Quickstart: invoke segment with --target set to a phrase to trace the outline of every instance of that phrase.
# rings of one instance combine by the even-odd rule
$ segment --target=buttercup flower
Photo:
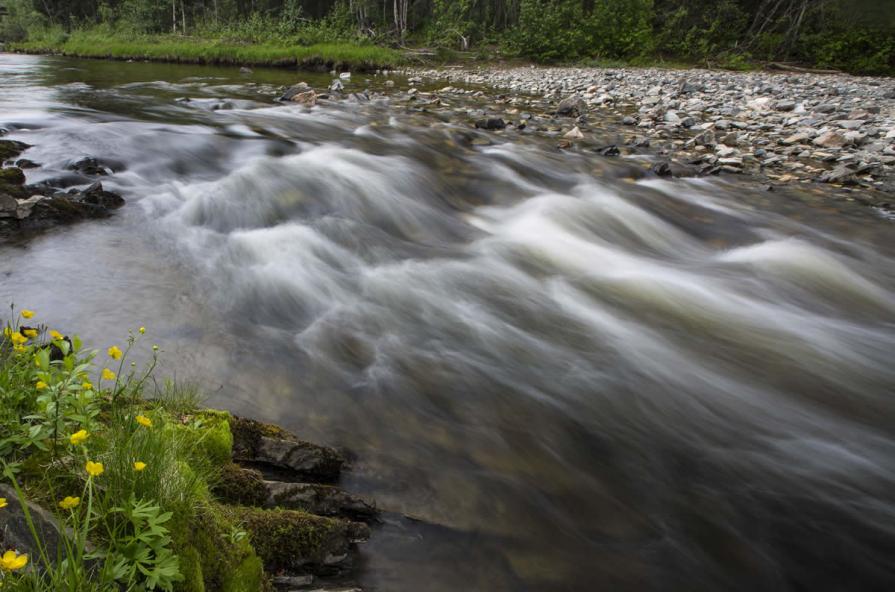
[[[11,332],[10,339],[15,346],[20,346],[27,342],[27,338],[19,332]]]
[[[115,360],[119,360],[122,357],[123,353],[117,346],[112,346],[107,349],[108,356]]]
[[[152,427],[152,420],[144,415],[139,415],[135,417],[137,423],[147,428]]]
[[[104,368],[101,374],[103,380],[107,380],[110,381],[115,380],[116,376],[114,372],[107,368]]]
[[[26,309],[21,310],[21,316],[27,319],[29,319],[33,317],[35,313],[34,311]]]
[[[79,505],[80,501],[80,497],[67,496],[63,500],[59,502],[59,507],[66,510],[75,508]]]
[[[64,336],[59,332],[55,330],[51,330],[49,333],[52,339],[55,340],[63,340]]]
[[[0,509],[4,508],[8,506],[8,503],[6,498],[0,498]]]
[[[94,387],[91,382],[87,381],[85,381],[81,386],[83,390],[92,390],[95,388]]]
[[[146,463],[139,461],[135,462],[134,462],[133,466],[134,470],[138,472],[142,472],[146,467]]]
[[[8,550],[0,558],[0,569],[10,572],[16,571],[22,569],[28,562],[28,558],[27,554],[19,555],[15,550]]]
[[[139,333],[141,334],[145,334],[146,330],[146,328],[142,326],[139,329]]]
[[[152,349],[154,352],[158,352],[159,351],[159,347],[158,345],[154,345],[153,344]]]
[[[91,477],[97,477],[101,475],[104,471],[104,467],[102,463],[94,462],[88,460],[85,465],[85,469]]]
[[[82,429],[70,435],[70,441],[73,446],[78,446],[84,443],[89,437],[89,434],[86,430]]]
[[[35,383],[35,388],[38,390],[43,390],[47,388],[48,384],[43,381],[37,381],[36,385]]]
[[[21,331],[26,337],[31,338],[37,337],[38,333],[38,331],[34,329],[28,328],[26,329],[22,329],[22,331]]]

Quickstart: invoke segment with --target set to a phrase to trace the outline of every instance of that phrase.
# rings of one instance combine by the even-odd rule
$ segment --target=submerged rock
[[[560,116],[571,117],[578,117],[587,113],[587,105],[583,98],[577,95],[574,95],[561,101],[557,107],[556,114]]]
[[[479,129],[492,130],[500,130],[505,129],[507,125],[505,121],[501,118],[485,118],[487,119],[482,119],[475,122],[475,127]]]
[[[278,100],[285,102],[290,101],[297,95],[308,92],[313,90],[306,82],[300,82],[285,90]]]

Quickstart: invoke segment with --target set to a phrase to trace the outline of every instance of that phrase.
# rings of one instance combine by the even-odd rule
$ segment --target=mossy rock
[[[335,482],[339,477],[344,460],[341,454],[335,449],[300,440],[293,434],[274,425],[233,416],[230,425],[233,436],[233,458],[238,462],[260,468],[266,475],[270,474],[287,481]]]
[[[181,558],[181,571],[186,578],[176,587],[179,592],[225,591],[230,592],[261,592],[267,589],[262,560],[258,557],[248,539],[238,537],[241,527],[215,503],[199,509],[193,522],[175,530],[172,534],[176,550]]]
[[[15,157],[30,147],[28,144],[12,140],[0,140],[0,163]]]
[[[338,519],[326,518],[299,511],[274,509],[274,510],[235,507],[230,509],[233,521],[241,525],[250,534],[252,545],[268,572],[307,570],[313,572],[318,571],[339,562],[347,556],[355,528],[365,526]]]
[[[211,492],[220,500],[227,503],[253,507],[260,507],[265,505],[269,497],[269,493],[262,474],[258,471],[242,467],[233,463],[224,466]]]
[[[0,185],[4,185],[6,184],[19,186],[24,185],[26,178],[24,173],[20,168],[14,167],[0,168]]]

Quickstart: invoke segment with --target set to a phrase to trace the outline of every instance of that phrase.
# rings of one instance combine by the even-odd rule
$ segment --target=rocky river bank
[[[493,100],[484,112],[472,114],[482,121],[478,127],[543,132],[556,136],[559,148],[568,149],[591,142],[595,131],[616,123],[620,145],[607,147],[601,138],[595,147],[604,154],[651,152],[668,162],[655,170],[661,174],[679,170],[696,175],[755,174],[773,184],[822,183],[846,189],[856,199],[885,208],[891,208],[895,168],[895,83],[892,79],[803,73],[739,72],[697,70],[567,68],[490,68],[411,69],[403,72],[413,83],[435,87],[434,96],[491,95],[489,90],[474,90],[470,85],[493,89]]]

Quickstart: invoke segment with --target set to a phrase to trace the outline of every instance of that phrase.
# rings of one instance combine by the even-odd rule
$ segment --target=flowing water
[[[330,77],[258,70],[249,77],[231,69],[0,55],[0,127],[33,146],[24,156],[43,165],[29,172],[29,182],[80,183],[64,167],[86,154],[103,159],[116,171],[103,182],[129,201],[109,220],[81,223],[0,248],[0,300],[35,309],[50,326],[80,333],[95,348],[123,340],[129,327],[143,326],[164,349],[166,373],[199,381],[213,405],[280,423],[311,440],[347,447],[356,457],[342,484],[413,520],[391,518],[362,549],[361,583],[370,590],[893,590],[895,582],[895,225],[878,212],[810,192],[766,192],[744,181],[631,179],[633,160],[558,153],[547,140],[469,142],[465,117],[414,109],[387,99],[306,109],[274,103],[277,89],[300,79],[325,87]]]

